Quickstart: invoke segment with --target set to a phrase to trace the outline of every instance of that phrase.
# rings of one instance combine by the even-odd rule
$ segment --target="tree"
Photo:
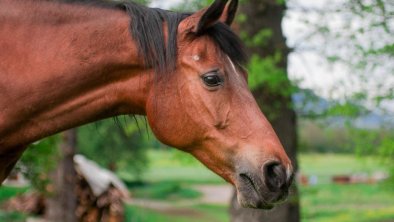
[[[389,102],[393,105],[394,91],[392,86],[394,82],[394,63],[391,62],[394,55],[394,43],[392,37],[394,33],[394,24],[388,19],[394,15],[394,5],[392,1],[386,0],[357,0],[328,2],[313,5],[303,5],[301,1],[295,0],[288,0],[290,10],[289,17],[298,21],[296,40],[292,43],[295,53],[301,54],[312,52],[327,60],[330,64],[341,69],[336,71],[342,72],[341,79],[332,82],[331,86],[327,85],[326,90],[335,93],[328,96],[336,100],[339,106],[350,108],[357,111],[352,105],[362,106],[368,109],[354,114],[362,114],[366,111],[374,111],[377,106],[382,112]],[[343,112],[337,106],[335,111]]]
[[[60,146],[60,154],[59,163],[56,170],[53,173],[52,182],[54,189],[48,201],[46,215],[47,218],[51,221],[73,222],[77,221],[76,212],[77,202],[76,185],[77,179],[73,159],[76,152],[77,146],[77,129],[73,129],[67,131],[62,134],[62,143]]]

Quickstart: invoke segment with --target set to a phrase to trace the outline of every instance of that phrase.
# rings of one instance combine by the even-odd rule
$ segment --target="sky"
[[[168,9],[173,6],[178,4],[183,1],[181,0],[168,0],[164,1],[160,0],[157,0],[153,1],[151,5],[152,7],[156,7],[166,9]]]
[[[320,56],[317,52],[309,51],[297,51],[299,52],[289,54],[289,59],[288,74],[290,79],[297,82],[300,87],[304,88],[311,89],[317,94],[325,98],[333,98],[338,99],[351,92],[353,90],[357,90],[356,85],[358,80],[352,79],[352,71],[343,65],[338,64],[334,65],[328,63],[324,57]],[[287,12],[283,22],[283,27],[284,33],[287,39],[287,43],[290,47],[294,47],[301,38],[305,27],[305,25],[302,21],[303,17],[305,17],[305,13],[301,11],[291,10],[293,6],[303,7],[322,8],[345,1],[343,0],[289,0],[289,9]],[[157,0],[152,3],[152,7],[166,8],[167,9],[174,6],[183,0],[169,0],[163,1]],[[394,101],[384,104],[385,108],[386,108],[394,113]],[[387,81],[391,82],[394,87],[394,76],[393,73],[387,75]],[[313,22],[314,18],[312,14],[310,18]],[[332,25],[337,25],[333,19]],[[344,84],[339,87],[338,83]],[[370,91],[372,92],[375,90],[371,88]],[[374,106],[371,102],[370,106]]]

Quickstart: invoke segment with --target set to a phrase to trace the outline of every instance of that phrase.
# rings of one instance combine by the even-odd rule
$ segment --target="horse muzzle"
[[[243,170],[238,173],[236,180],[237,194],[238,201],[242,207],[265,209],[271,209],[278,203],[285,200],[288,195],[290,187],[293,181],[293,173],[290,166],[285,166],[277,161],[271,161],[264,164],[258,172],[254,172]]]

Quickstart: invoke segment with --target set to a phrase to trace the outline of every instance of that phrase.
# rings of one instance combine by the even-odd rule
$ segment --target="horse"
[[[247,58],[241,40],[231,28],[238,6],[238,0],[216,0],[208,7],[193,13],[182,13],[150,8],[132,2],[112,3],[97,1],[71,2],[35,0],[0,0],[0,183],[4,180],[29,144],[62,131],[102,119],[123,115],[145,115],[154,134],[163,143],[191,154],[211,170],[236,187],[238,202],[245,207],[269,209],[287,197],[294,173],[292,164],[272,127],[259,108],[248,87],[246,66]]]

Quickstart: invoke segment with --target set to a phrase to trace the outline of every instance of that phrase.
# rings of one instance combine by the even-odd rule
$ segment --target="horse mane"
[[[140,4],[131,1],[123,2],[117,2],[98,0],[60,0],[63,2],[71,2],[74,4],[87,4],[99,7],[111,8],[124,11],[131,17],[130,27],[130,31],[138,46],[139,53],[144,59],[146,66],[154,69],[157,74],[163,74],[168,73],[176,68],[177,54],[177,33],[179,24],[192,13],[175,12],[156,8],[150,8]],[[223,23],[217,23],[208,29],[201,35],[209,35],[222,52],[226,55],[239,67],[243,67],[247,62],[247,57],[242,42],[238,36],[232,31],[230,27]],[[166,22],[168,34],[166,43],[163,27],[163,22]]]

